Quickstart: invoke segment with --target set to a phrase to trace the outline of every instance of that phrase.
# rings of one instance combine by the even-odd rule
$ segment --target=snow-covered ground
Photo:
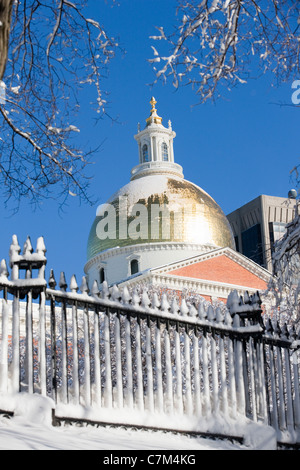
[[[127,450],[131,451],[138,450],[185,450],[191,453],[197,450],[237,450],[243,448],[243,446],[225,441],[218,440],[214,441],[202,438],[190,438],[186,436],[167,434],[161,432],[139,431],[111,428],[97,428],[93,426],[86,426],[82,427],[66,425],[59,427],[55,427],[28,422],[23,417],[16,417],[9,419],[0,417],[0,450],[96,450]]]
[[[190,437],[186,435],[173,434],[156,431],[147,431],[108,427],[97,427],[90,425],[64,425],[57,427],[52,426],[47,400],[27,395],[20,394],[18,404],[13,417],[0,416],[0,450],[82,450],[129,451],[133,452],[138,450],[151,451],[187,451],[187,455],[197,451],[208,450],[249,450],[257,448],[264,447],[266,440],[268,449],[275,445],[271,428],[259,427],[249,428],[248,442],[242,445],[238,443],[225,440]]]

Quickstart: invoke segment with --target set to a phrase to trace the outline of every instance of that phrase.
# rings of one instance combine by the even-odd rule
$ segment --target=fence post
[[[51,295],[50,300],[50,334],[51,344],[50,348],[51,352],[51,390],[53,399],[57,404],[57,376],[56,378],[57,373],[56,369],[57,369],[56,345],[56,323],[55,304],[55,300],[53,295]],[[56,285],[54,274],[51,268],[49,280],[48,282],[50,289],[55,289]]]
[[[78,304],[76,300],[72,305],[72,345],[73,361],[72,366],[73,400],[76,405],[80,404],[80,395],[79,376],[78,365],[79,367],[78,354]],[[70,288],[72,293],[76,293],[78,290],[78,286],[75,275],[72,275],[70,282]],[[98,333],[99,336],[99,330]]]
[[[15,394],[20,391],[20,324],[19,295],[19,290],[15,290],[14,294],[12,308],[12,376],[12,390]],[[11,277],[12,282],[19,280],[19,266],[17,262],[21,249],[18,243],[17,237],[14,235],[12,239],[12,243],[10,247],[10,251],[9,253],[10,257]]]
[[[152,351],[151,328],[151,321],[149,315],[147,316],[146,339],[146,358],[147,380],[147,399],[148,397],[147,404],[147,408],[149,412],[153,412],[154,410],[154,404],[153,381],[153,370]]]
[[[171,414],[173,411],[173,381],[172,374],[171,351],[170,345],[169,326],[169,321],[167,320],[165,329],[164,333],[165,349],[165,353],[166,375],[166,401],[165,399],[166,412]]]
[[[8,392],[8,329],[9,325],[8,321],[9,321],[8,317],[9,311],[7,300],[3,298],[2,303],[2,331],[1,344],[2,348],[1,348],[0,371],[0,391],[4,394]]]
[[[250,296],[247,291],[243,297],[239,297],[237,291],[233,291],[228,297],[227,302],[227,307],[233,318],[233,326],[240,332],[238,337],[234,341],[234,345],[236,369],[236,378],[237,402],[238,410],[248,416],[255,420],[257,419],[257,411],[264,408],[265,404],[260,401],[265,398],[262,393],[258,393],[258,380],[263,377],[258,357],[255,353],[255,344],[254,337],[257,342],[263,335],[262,321],[262,313],[260,296],[258,292]],[[251,334],[247,333],[247,326],[252,326],[254,325],[258,326],[257,332]],[[246,335],[242,334],[244,326]]]

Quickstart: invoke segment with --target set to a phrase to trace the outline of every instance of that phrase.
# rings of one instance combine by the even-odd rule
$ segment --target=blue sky
[[[12,205],[5,209],[1,204],[0,257],[8,260],[8,253],[12,235],[17,234],[21,247],[29,234],[34,248],[38,236],[44,236],[47,249],[47,275],[52,267],[58,280],[60,271],[65,271],[68,282],[73,273],[80,280],[86,260],[86,247],[89,231],[96,212],[97,205],[106,201],[111,194],[129,181],[131,168],[138,163],[137,145],[133,137],[137,130],[138,121],[143,126],[150,111],[150,99],[153,94],[157,101],[158,114],[163,117],[163,125],[170,119],[177,136],[174,142],[175,161],[183,166],[185,178],[200,186],[210,194],[227,214],[261,194],[265,194],[285,197],[293,185],[290,179],[290,171],[299,161],[299,109],[294,106],[281,106],[282,102],[291,105],[292,83],[287,83],[279,88],[272,87],[270,77],[266,76],[239,86],[230,92],[224,91],[224,97],[216,103],[195,106],[197,99],[191,88],[185,87],[175,90],[171,83],[148,86],[155,79],[151,66],[147,61],[152,55],[150,35],[156,34],[155,26],[165,25],[171,29],[174,22],[176,0],[120,0],[119,5],[114,7],[102,0],[89,0],[89,16],[104,24],[112,36],[119,36],[126,54],[118,54],[111,64],[109,75],[103,86],[110,92],[108,112],[117,122],[105,119],[94,125],[94,116],[87,106],[91,96],[86,96],[76,124],[80,129],[82,143],[94,148],[100,145],[100,149],[93,157],[94,163],[88,171],[93,176],[90,193],[99,199],[95,206],[80,204],[75,197],[70,199],[62,212],[55,200],[46,201],[34,211],[29,201],[24,200],[18,212],[13,214]]]

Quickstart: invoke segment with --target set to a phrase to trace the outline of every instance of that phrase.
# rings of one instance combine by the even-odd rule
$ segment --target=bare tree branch
[[[182,84],[192,86],[200,103],[210,99],[219,98],[221,85],[229,89],[239,83],[244,83],[259,69],[261,73],[272,72],[277,82],[285,81],[299,74],[300,30],[300,6],[297,0],[266,0],[259,2],[252,0],[183,0],[178,2],[178,24],[173,34],[167,34],[162,26],[158,28],[160,35],[151,37],[156,41],[160,41],[159,50],[153,47],[155,57],[151,60],[156,74],[156,80],[172,78],[175,88]]]
[[[91,201],[88,192],[89,180],[86,176],[86,167],[89,162],[90,150],[86,151],[76,144],[76,135],[80,131],[76,125],[76,119],[80,110],[80,98],[86,89],[94,98],[92,106],[98,120],[106,115],[106,93],[104,83],[108,73],[109,64],[119,46],[117,40],[111,37],[98,21],[88,18],[84,12],[88,0],[30,0],[16,1],[0,0],[0,19],[5,17],[5,29],[10,33],[9,42],[2,43],[0,33],[0,73],[2,59],[7,56],[0,101],[0,181],[3,193],[8,200],[12,197],[16,202],[25,195],[38,203],[42,198],[51,196],[65,198],[68,194],[76,195],[86,201]],[[6,46],[8,54],[4,56]]]

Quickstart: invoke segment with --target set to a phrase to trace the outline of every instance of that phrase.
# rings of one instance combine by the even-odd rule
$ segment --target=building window
[[[99,279],[101,285],[105,280],[105,271],[103,267],[101,269],[100,267],[99,275]]]
[[[263,252],[261,232],[261,228],[260,224],[257,224],[242,232],[241,236],[242,240],[242,253],[246,256],[251,259],[259,265],[264,266],[264,256]]]
[[[274,252],[274,244],[283,237],[286,231],[286,223],[276,222],[270,222],[269,225],[269,231],[270,239],[271,251]]]
[[[149,160],[148,146],[145,143],[142,148],[142,152],[143,162],[148,162]]]
[[[135,274],[139,272],[139,266],[138,261],[137,259],[133,259],[132,261],[131,259],[130,265],[130,269],[131,275]]]
[[[168,161],[169,157],[168,159],[168,148],[166,143],[163,143],[162,146],[162,161]]]
[[[236,236],[234,237],[236,249],[237,252],[241,251],[239,249],[239,241],[238,236]]]

